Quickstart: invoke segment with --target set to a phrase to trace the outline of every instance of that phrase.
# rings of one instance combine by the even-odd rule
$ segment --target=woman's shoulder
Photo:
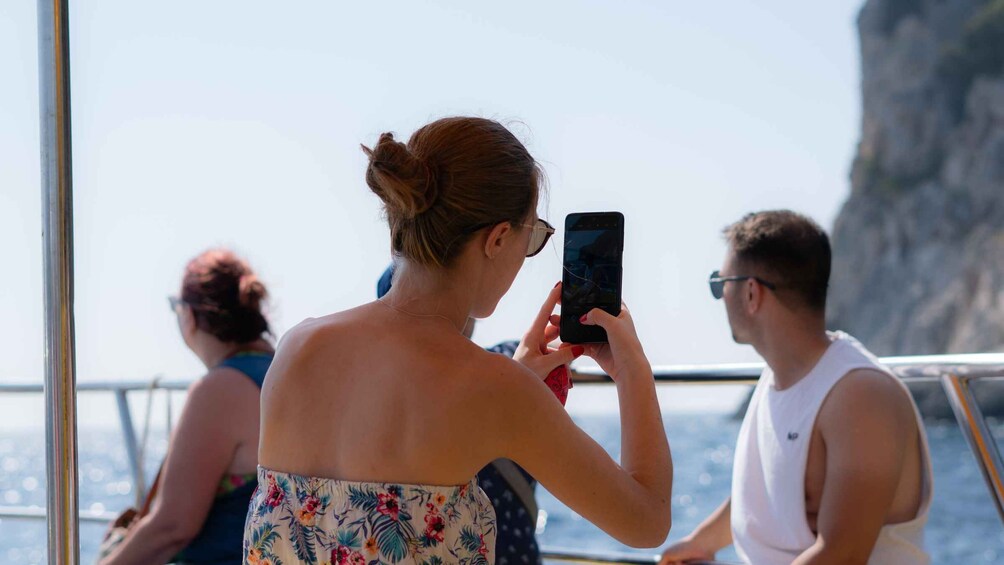
[[[257,385],[246,375],[237,369],[226,366],[218,366],[208,370],[206,374],[194,382],[189,388],[187,394],[188,400],[201,399],[209,401],[225,399],[232,396],[236,390],[246,388],[249,393],[257,393]]]
[[[255,383],[236,369],[221,366],[210,369],[206,374],[192,383],[187,390],[185,403],[187,412],[194,413],[201,413],[215,420],[229,418],[235,411],[239,412],[248,409],[251,401],[257,401],[259,390]]]
[[[295,350],[299,351],[305,348],[315,347],[322,344],[326,341],[353,332],[362,321],[361,312],[364,307],[358,307],[353,309],[329,314],[323,316],[306,318],[294,326],[283,335],[277,347],[277,355],[285,351]]]
[[[542,385],[540,379],[530,371],[527,367],[505,355],[488,351],[473,344],[474,348],[466,358],[465,366],[461,370],[467,373],[476,375],[477,379],[470,379],[481,388],[481,393],[493,398],[500,400],[504,398],[515,399],[522,399],[527,390]]]
[[[353,349],[345,346],[367,335],[365,312],[366,305],[352,309],[317,317],[307,318],[295,325],[282,336],[276,348],[276,352],[270,370],[270,374],[285,372],[292,367],[296,367],[298,373],[302,371],[304,364],[311,364],[318,360],[337,361],[338,356]]]

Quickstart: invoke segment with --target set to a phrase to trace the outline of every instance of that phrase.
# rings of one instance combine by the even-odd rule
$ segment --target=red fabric
[[[568,369],[566,365],[561,365],[550,372],[544,381],[555,395],[564,407],[566,402],[569,390],[572,386]]]

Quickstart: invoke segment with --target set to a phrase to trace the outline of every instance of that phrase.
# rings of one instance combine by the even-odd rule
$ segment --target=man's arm
[[[794,561],[792,565],[866,564],[892,506],[903,468],[909,439],[916,438],[915,419],[909,398],[889,376],[873,370],[858,370],[847,375],[835,386],[821,408],[817,421],[826,449],[825,476],[817,522],[817,542]]]
[[[680,541],[670,546],[664,553],[660,561],[660,565],[676,565],[692,560],[713,560],[716,552],[732,544],[731,525],[731,498],[729,498],[690,534]]]

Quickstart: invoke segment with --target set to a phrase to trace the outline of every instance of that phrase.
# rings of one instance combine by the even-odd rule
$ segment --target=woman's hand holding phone
[[[558,338],[559,328],[555,318],[552,314],[561,297],[561,286],[559,282],[550,292],[531,326],[521,340],[513,358],[531,370],[543,380],[555,369],[569,363],[588,349],[584,346],[580,345],[561,344],[556,348],[549,345]]]
[[[615,382],[619,383],[632,376],[647,376],[650,380],[652,376],[651,368],[636,332],[630,312],[626,305],[622,303],[620,315],[615,316],[599,308],[595,308],[586,313],[579,321],[584,325],[594,325],[602,327],[607,333],[608,343],[585,344],[585,354],[595,360],[600,366]],[[555,315],[551,323],[557,323],[560,319]]]
[[[515,438],[534,434],[537,441],[517,441],[512,458],[527,467],[548,489],[576,511],[609,532],[628,532],[622,541],[641,532],[646,534],[625,542],[637,546],[653,547],[662,543],[671,524],[672,463],[651,370],[635,331],[629,310],[623,308],[617,317],[599,309],[588,312],[584,324],[604,327],[609,339],[608,343],[582,344],[574,349],[591,355],[616,381],[622,433],[620,464],[613,462],[603,449],[565,416],[560,418],[553,410],[534,409],[531,415],[524,413],[510,422]],[[552,313],[561,300],[559,283],[552,290],[522,342],[516,357],[541,376],[551,369],[574,358],[572,346],[564,343],[556,349],[547,346],[557,335],[560,318]],[[581,491],[573,485],[585,487]]]
[[[584,353],[595,360],[606,373],[619,383],[630,374],[647,375],[651,380],[651,368],[637,335],[629,309],[623,303],[619,316],[614,316],[601,309],[592,309],[581,320],[582,325],[597,325],[607,330],[609,342],[603,343],[573,345],[562,343],[556,348],[549,346],[559,335],[560,316],[552,313],[561,299],[561,283],[558,283],[550,292],[530,328],[523,338],[513,358],[526,366],[543,379],[555,368],[570,362]]]

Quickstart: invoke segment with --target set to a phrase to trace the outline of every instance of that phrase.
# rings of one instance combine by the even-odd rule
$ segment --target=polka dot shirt
[[[536,525],[517,495],[511,488],[495,467],[489,465],[478,473],[479,484],[491,500],[496,512],[497,525],[496,554],[496,565],[542,564],[535,535]],[[519,342],[511,341],[498,344],[487,350],[512,357]],[[520,467],[521,472],[535,491],[537,482]]]

